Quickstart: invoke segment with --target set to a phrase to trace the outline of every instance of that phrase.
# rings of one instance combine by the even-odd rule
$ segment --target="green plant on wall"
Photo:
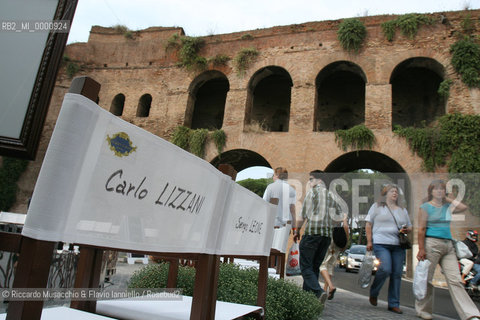
[[[389,42],[393,40],[397,28],[400,29],[403,35],[410,39],[414,38],[418,32],[419,28],[423,25],[430,25],[434,23],[434,19],[431,17],[425,15],[421,15],[412,13],[399,16],[395,19],[387,21],[381,24],[382,31]]]
[[[335,131],[335,140],[340,148],[345,151],[349,148],[353,150],[366,149],[371,149],[375,142],[375,137],[372,131],[368,128],[365,125],[361,124],[345,130],[339,130]]]
[[[70,61],[67,64],[66,69],[66,73],[67,75],[70,79],[74,77],[74,75],[78,73],[80,71],[80,67],[77,63]]]
[[[434,172],[437,167],[441,167],[446,165],[451,178],[456,177],[461,177],[467,187],[464,199],[465,203],[470,207],[470,212],[476,215],[480,215],[480,188],[477,175],[480,171],[480,157],[477,156],[480,149],[480,115],[447,114],[439,118],[437,124],[431,127],[417,128],[396,126],[394,129],[395,134],[406,139],[412,151],[423,159],[423,166],[425,171]],[[458,173],[476,173],[475,175],[469,174],[463,174],[459,176]]]
[[[480,149],[480,115],[465,115],[457,114],[448,114],[439,118],[437,125],[430,127],[419,128],[395,126],[393,133],[397,135],[405,138],[409,144],[411,149],[424,159],[424,170],[434,172],[435,168],[446,164],[449,172],[480,172],[480,157],[477,156]],[[478,150],[473,152],[466,152],[469,150]],[[465,159],[461,162],[459,159]]]
[[[442,98],[446,100],[449,97],[450,93],[450,87],[452,83],[452,80],[450,79],[445,79],[440,83],[439,88],[437,91],[437,92]]]
[[[337,32],[337,36],[343,49],[348,51],[357,53],[362,46],[367,34],[366,28],[362,21],[356,18],[352,18],[343,20],[340,24]]]
[[[214,131],[210,133],[207,129],[191,129],[187,127],[183,126],[179,126],[175,128],[175,129],[171,137],[171,142],[185,150],[190,152],[196,155],[201,158],[203,158],[205,154],[205,146],[209,139],[212,139],[217,149],[219,156],[221,153],[226,143],[226,135],[224,131],[220,129]]]
[[[457,41],[449,48],[452,55],[451,62],[457,73],[461,75],[462,80],[468,87],[480,87],[480,46],[472,37],[466,36]]]
[[[190,71],[201,71],[206,69],[207,63],[207,58],[201,57],[198,53],[205,43],[204,39],[198,37],[180,36],[177,33],[169,38],[167,42],[166,49],[175,48],[179,49],[179,60],[180,58],[179,66],[183,67]]]
[[[207,140],[208,134],[208,130],[206,129],[195,129],[197,130],[192,130],[190,134],[189,144],[189,148],[190,152],[196,155],[201,158],[204,158],[205,150],[205,145]]]
[[[466,17],[462,20],[461,25],[463,33],[468,34],[472,34],[475,30],[476,29],[475,22],[472,18],[470,13],[468,13]]]
[[[229,56],[222,54],[217,54],[215,57],[211,58],[208,59],[208,62],[214,64],[212,65],[217,66],[226,65],[229,60],[231,60]]]
[[[17,186],[17,182],[23,172],[24,172],[28,165],[28,161],[24,160],[12,159],[14,158],[3,157],[2,166],[0,169],[0,211],[8,211],[11,207],[16,201]]]
[[[181,148],[188,151],[189,146],[190,128],[183,126],[177,126],[174,131],[171,138],[171,142]]]
[[[239,75],[240,74],[241,75],[245,73],[245,72],[256,59],[259,54],[258,50],[254,48],[244,48],[238,52],[234,60],[236,69]]]
[[[216,129],[218,130],[213,131],[211,135],[212,138],[216,147],[217,147],[218,154],[221,155],[221,154],[226,143],[226,135],[224,131],[220,129]]]

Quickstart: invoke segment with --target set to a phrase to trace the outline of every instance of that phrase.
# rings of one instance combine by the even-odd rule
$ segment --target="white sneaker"
[[[429,314],[425,312],[419,312],[421,313],[417,313],[417,317],[421,318],[422,319],[429,320],[433,319],[432,315]]]
[[[324,305],[326,301],[328,296],[326,292],[324,292],[320,295],[319,299],[320,303],[322,303]]]

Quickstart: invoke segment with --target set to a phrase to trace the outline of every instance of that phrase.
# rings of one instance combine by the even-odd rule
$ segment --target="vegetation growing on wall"
[[[71,79],[75,74],[79,72],[81,68],[80,67],[76,62],[72,61],[70,57],[66,55],[64,55],[62,59],[63,65],[67,66],[65,68],[67,76]]]
[[[245,72],[255,60],[259,54],[258,50],[254,48],[244,48],[238,52],[234,60],[236,69],[239,75],[240,74],[241,75],[245,73]]]
[[[475,30],[476,29],[475,25],[475,21],[471,18],[471,14],[469,12],[466,17],[462,20],[461,24],[462,30],[465,34],[472,34]]]
[[[416,35],[419,29],[423,25],[430,25],[434,23],[434,19],[428,16],[411,13],[399,16],[395,19],[385,22],[381,24],[382,31],[387,39],[389,41],[393,41],[397,27],[401,31],[403,35],[412,40]]]
[[[372,148],[375,142],[375,137],[372,131],[363,124],[344,130],[339,130],[335,131],[335,140],[340,148],[345,151],[349,148],[352,150],[368,149]]]
[[[194,130],[191,130],[189,140],[189,148],[190,152],[201,158],[204,158],[205,150],[205,146],[208,136],[208,130],[206,129],[198,129]]]
[[[397,135],[405,138],[409,144],[410,148],[423,159],[424,170],[432,172],[438,167],[446,165],[451,177],[456,177],[458,173],[476,173],[477,175],[461,175],[461,178],[467,186],[466,193],[464,199],[465,203],[470,207],[470,212],[476,215],[480,215],[480,188],[478,187],[478,173],[480,173],[480,158],[478,155],[480,148],[480,115],[447,114],[439,118],[438,124],[432,127],[418,128],[403,128],[399,126],[395,126],[394,133]]]
[[[190,152],[196,155],[201,158],[203,158],[205,154],[205,147],[208,139],[212,139],[216,147],[219,154],[222,152],[224,147],[226,143],[226,136],[224,131],[220,129],[210,132],[206,129],[191,129],[187,127],[183,126],[179,126],[175,128],[175,129],[171,137],[171,142],[185,150]]]
[[[362,46],[364,41],[367,34],[366,28],[364,24],[358,18],[352,18],[343,20],[340,24],[337,32],[337,36],[343,49],[348,51],[357,53]]]
[[[318,319],[323,310],[323,306],[313,293],[306,292],[292,282],[282,279],[274,279],[269,277],[267,284],[267,291],[265,315],[267,320],[283,320],[288,319],[305,320]],[[258,270],[254,268],[241,269],[238,265],[227,263],[220,263],[218,283],[217,299],[221,301],[251,305],[256,305],[257,297],[258,275]],[[162,263],[158,264],[152,264],[135,272],[128,284],[129,288],[165,288],[167,283],[168,271],[169,267],[167,263]],[[191,267],[180,266],[178,278],[177,287],[183,289],[182,294],[191,296],[193,292],[195,269]]]
[[[215,57],[208,59],[208,62],[211,63],[216,66],[226,65],[228,61],[232,60],[231,59],[230,57],[224,54],[217,54]]]
[[[424,159],[424,167],[426,171],[433,172],[436,167],[447,165],[448,171],[452,173],[461,172],[480,172],[480,157],[478,157],[478,150],[480,150],[480,115],[447,114],[438,119],[438,124],[432,127],[418,128],[396,126],[393,132],[397,135],[405,138],[409,144],[411,149]]]
[[[115,25],[114,27],[113,25],[114,30],[118,33],[119,33],[123,34],[125,38],[129,39],[133,39],[133,31],[129,29],[129,28],[124,25]]]
[[[449,48],[452,55],[451,62],[456,71],[460,74],[463,82],[470,87],[480,87],[480,45],[475,41],[473,37],[466,36],[456,42]]]
[[[201,71],[206,69],[207,63],[207,59],[198,55],[198,53],[205,43],[204,39],[196,37],[182,36],[175,34],[168,39],[166,49],[173,48],[179,49],[179,60],[180,58],[179,66],[183,67],[190,71]]]
[[[17,182],[23,172],[24,172],[28,165],[28,161],[24,160],[20,160],[11,158],[3,157],[2,165],[0,169],[0,211],[8,211],[11,207],[16,201],[17,186]]]
[[[226,135],[224,131],[220,129],[216,129],[218,130],[213,131],[211,135],[212,138],[216,147],[217,147],[218,154],[221,155],[221,154],[226,143]]]
[[[452,80],[450,79],[445,79],[440,83],[439,88],[437,91],[437,92],[443,99],[447,100],[450,94],[450,87],[452,83]]]

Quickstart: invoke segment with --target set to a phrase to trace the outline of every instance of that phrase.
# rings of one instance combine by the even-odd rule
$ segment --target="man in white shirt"
[[[273,178],[274,182],[268,185],[265,191],[263,199],[271,203],[277,205],[277,210],[274,228],[279,228],[291,223],[293,232],[296,230],[296,215],[295,211],[296,193],[295,189],[286,182],[288,178],[288,172],[285,168],[279,167],[274,170]]]

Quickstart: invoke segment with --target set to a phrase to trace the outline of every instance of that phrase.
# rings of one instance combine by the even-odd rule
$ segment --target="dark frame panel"
[[[0,136],[0,156],[6,156],[30,160],[34,160],[35,158],[46,115],[48,110],[52,93],[55,85],[57,73],[60,65],[68,37],[68,33],[56,33],[50,32],[44,49],[30,97],[19,139],[4,136]],[[53,20],[65,20],[72,21],[77,6],[78,0],[58,0],[57,7],[54,15]]]

